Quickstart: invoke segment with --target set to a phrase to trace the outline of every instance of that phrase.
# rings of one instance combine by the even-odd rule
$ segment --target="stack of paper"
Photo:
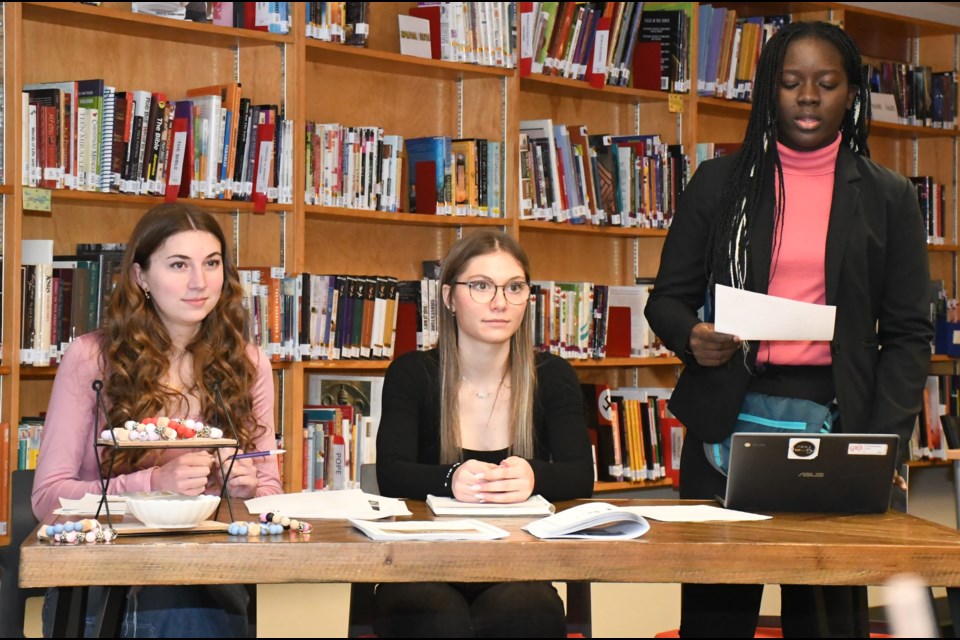
[[[472,516],[536,516],[553,514],[556,508],[548,501],[539,495],[532,496],[524,502],[508,504],[494,503],[465,503],[450,497],[441,497],[428,495],[426,502],[436,516],[452,515],[457,516],[467,515]]]

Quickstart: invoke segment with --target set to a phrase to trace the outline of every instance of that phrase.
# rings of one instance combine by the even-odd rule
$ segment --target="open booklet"
[[[548,515],[554,513],[555,509],[551,503],[539,495],[532,496],[524,502],[508,504],[494,503],[469,503],[461,502],[451,497],[443,497],[428,495],[426,502],[436,516],[452,515],[457,516],[531,516]]]
[[[444,541],[451,540],[493,540],[509,536],[507,531],[481,521],[472,519],[439,521],[412,521],[378,522],[354,519],[350,519],[351,524],[360,530],[373,540],[387,541],[416,540]]]
[[[591,502],[578,505],[542,519],[530,523],[522,529],[539,538],[570,538],[608,540],[617,539],[629,539],[643,536],[649,529],[649,525],[643,517],[636,513],[622,509],[608,503],[600,502]]]

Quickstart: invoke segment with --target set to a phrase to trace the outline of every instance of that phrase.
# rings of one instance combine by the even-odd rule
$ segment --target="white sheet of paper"
[[[785,340],[828,341],[833,339],[836,306],[807,303],[746,291],[718,284],[716,290],[715,331],[734,335],[745,340]]]
[[[646,518],[664,522],[699,522],[722,521],[728,522],[743,521],[753,521],[770,519],[771,516],[721,508],[716,506],[706,505],[671,505],[661,506],[620,507],[624,510],[636,513]]]
[[[86,515],[93,516],[96,512],[100,503],[101,495],[88,493],[79,499],[59,498],[61,507],[53,511],[54,514],[63,515],[74,515],[81,516]],[[126,514],[126,496],[118,495],[109,495],[108,498],[110,513],[118,515]],[[105,510],[101,510],[101,514],[105,514]]]
[[[433,521],[407,521],[376,523],[351,518],[350,522],[373,540],[493,540],[508,537],[509,532],[483,521],[470,519]]]
[[[285,494],[260,497],[244,501],[249,511],[256,514],[274,511],[278,511],[286,516],[298,518],[325,519],[355,519],[374,520],[394,516],[407,516],[412,515],[402,500],[365,493],[358,489],[349,489]]]

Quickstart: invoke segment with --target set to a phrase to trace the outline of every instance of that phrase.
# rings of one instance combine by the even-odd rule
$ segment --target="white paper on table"
[[[412,514],[402,500],[365,493],[358,489],[347,489],[285,494],[258,497],[244,502],[250,513],[257,514],[275,511],[294,518],[327,519],[356,519],[373,520],[395,516],[408,516]]]
[[[59,498],[60,508],[53,511],[54,514],[61,515],[88,515],[93,516],[99,507],[102,496],[98,494],[87,493],[80,499]],[[126,513],[126,496],[120,495],[109,495],[108,500],[110,513],[120,515]],[[105,514],[105,507],[100,513]]]
[[[620,507],[624,510],[632,512],[647,518],[663,522],[699,522],[722,521],[728,522],[745,521],[754,521],[770,519],[770,516],[728,509],[710,505],[670,505],[666,506],[640,506]]]
[[[377,540],[491,540],[509,537],[509,532],[482,521],[470,519],[453,520],[411,521],[385,522],[379,523],[350,519],[351,524],[362,531],[372,539]]]
[[[734,335],[744,340],[783,340],[828,341],[833,339],[836,307],[832,305],[821,305],[796,301],[743,290],[717,284],[716,289],[715,312],[715,331]]]

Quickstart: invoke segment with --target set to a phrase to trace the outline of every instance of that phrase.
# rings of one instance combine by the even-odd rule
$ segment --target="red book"
[[[193,145],[192,104],[188,99],[176,102],[173,126],[172,142],[168,144],[167,163],[167,183],[165,197],[165,202],[175,202],[178,197],[189,197],[192,178],[193,164]]]
[[[254,165],[254,179],[253,200],[255,213],[264,213],[266,209],[267,190],[270,185],[270,179],[273,174],[273,170],[275,123],[263,123],[257,125]]]
[[[415,213],[435,214],[438,203],[436,163],[432,161],[421,161],[416,163],[414,171],[415,189]]]
[[[257,2],[244,2],[244,19],[244,28],[254,30],[265,31],[269,31],[270,14],[269,11],[269,3]]]
[[[596,32],[587,59],[587,71],[584,79],[594,88],[601,89],[605,86],[605,69],[609,44],[609,38],[611,21],[609,17],[603,17],[598,21]]]
[[[520,40],[519,69],[520,77],[527,77],[531,75],[535,43],[533,41],[537,18],[533,11],[533,2],[519,2],[520,22]]]
[[[58,144],[59,132],[57,124],[58,115],[56,107],[44,105],[38,105],[38,135],[37,140],[39,164],[41,175],[40,187],[54,190],[57,186],[57,180],[54,176],[59,165],[58,160]]]
[[[660,68],[661,52],[661,43],[636,41],[632,64],[633,87],[637,88],[657,91],[661,91],[661,72]]]
[[[441,44],[440,21],[440,6],[436,5],[431,6],[417,7],[413,7],[409,9],[409,15],[415,17],[428,20],[431,40],[431,59],[441,60]]]
[[[663,462],[665,469],[666,477],[670,478],[674,487],[678,487],[680,478],[680,456],[685,433],[685,429],[680,422],[667,408],[668,398],[657,398],[657,409],[660,419],[661,441],[663,448]]]
[[[606,356],[610,358],[617,357],[630,357],[632,340],[631,331],[631,308],[611,306],[608,309],[608,323]]]
[[[394,358],[398,357],[404,353],[417,350],[417,305],[412,302],[403,301],[398,302],[396,326],[396,336],[394,346]]]

